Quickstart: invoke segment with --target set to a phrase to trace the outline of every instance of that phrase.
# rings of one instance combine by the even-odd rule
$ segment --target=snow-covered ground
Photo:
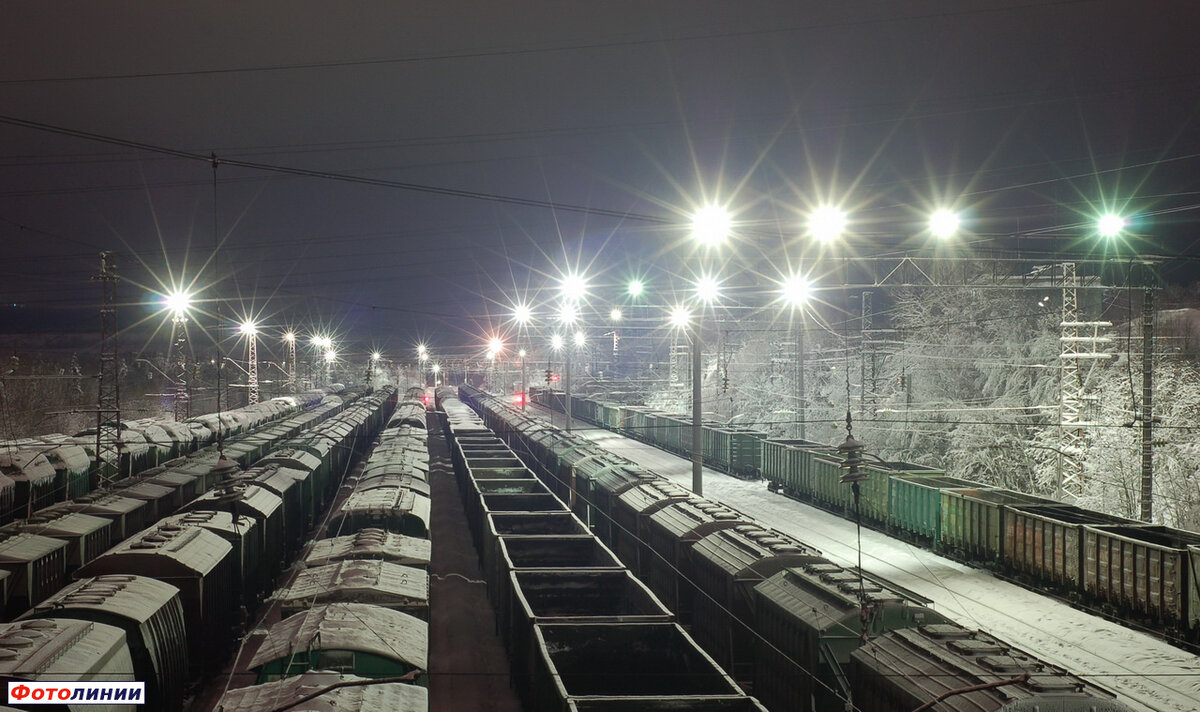
[[[862,530],[862,568],[936,601],[933,607],[964,625],[985,630],[1112,691],[1135,710],[1195,712],[1200,709],[1200,658],[1163,642],[995,578],[990,573],[955,562],[866,528]],[[746,482],[706,468],[704,472],[704,496],[741,510],[762,523],[820,548],[826,557],[844,566],[857,565],[855,525],[831,514],[772,493],[760,482]],[[575,432],[690,489],[691,462],[640,442],[576,421]],[[555,422],[563,426],[565,417],[556,413]],[[546,416],[546,411],[530,409],[528,413]]]

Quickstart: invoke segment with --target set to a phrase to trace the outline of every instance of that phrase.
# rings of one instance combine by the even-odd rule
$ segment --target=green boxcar
[[[784,493],[796,497],[808,497],[811,490],[811,480],[807,463],[810,450],[824,448],[823,444],[801,439],[766,439],[761,442],[761,462],[763,477],[780,485]]]
[[[650,428],[652,416],[660,411],[644,406],[626,406],[624,410],[625,414],[625,429],[627,434],[634,438],[647,442],[653,442],[652,432]]]
[[[1003,550],[1003,517],[1002,508],[1007,505],[1055,504],[1053,500],[1004,489],[945,489],[942,492],[941,547],[971,561],[992,562],[1000,560]]]
[[[810,488],[807,495],[816,503],[839,512],[843,511],[844,495],[842,491],[846,487],[839,482],[842,474],[840,466],[841,458],[837,453],[829,450],[809,450],[805,459]]]
[[[692,449],[691,424],[690,419],[686,419],[680,415],[674,414],[660,417],[659,423],[664,426],[663,435],[663,444],[670,450],[683,453],[690,453]]]
[[[761,443],[767,436],[767,432],[757,429],[744,427],[736,429],[731,446],[730,460],[732,469],[735,473],[744,475],[761,474]]]
[[[941,539],[942,489],[964,489],[973,488],[984,489],[984,485],[955,477],[905,474],[891,477],[889,494],[889,512],[891,529],[901,535],[939,548]]]
[[[598,404],[598,418],[600,423],[608,429],[617,430],[621,429],[621,405],[608,402],[602,402]]]
[[[649,411],[644,414],[645,418],[645,427],[643,431],[643,438],[648,442],[665,448],[667,444],[667,424],[666,420],[669,416],[665,413],[660,411]]]

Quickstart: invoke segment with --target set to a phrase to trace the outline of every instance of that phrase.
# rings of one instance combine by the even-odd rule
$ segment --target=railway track
[[[1116,693],[1131,708],[1159,712],[1193,712],[1200,707],[1200,658],[1152,636],[1135,631],[1001,579],[988,572],[963,565],[865,527],[862,532],[864,570],[894,582],[936,602],[936,609],[966,625],[981,628]],[[768,492],[762,483],[742,480],[706,468],[705,493],[709,498],[751,513],[764,523],[821,549],[827,557],[850,568],[857,563],[855,524],[817,508]],[[655,447],[577,421],[576,433],[638,464],[652,469],[679,485],[691,486],[691,462]],[[549,410],[531,408],[528,412],[550,420]],[[554,413],[555,423],[565,423],[562,413]]]

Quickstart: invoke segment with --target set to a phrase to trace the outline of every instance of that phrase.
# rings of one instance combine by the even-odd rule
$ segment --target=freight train
[[[516,409],[505,400],[464,385],[458,396],[480,414],[473,423],[464,414],[454,427],[462,485],[493,598],[514,655],[517,680],[524,676],[537,710],[575,709],[568,681],[580,680],[580,697],[596,694],[598,671],[604,671],[608,696],[641,695],[645,672],[660,680],[689,679],[668,666],[682,655],[653,636],[650,627],[684,626],[706,655],[767,708],[784,712],[852,708],[869,712],[907,712],[947,691],[1004,681],[1003,687],[965,692],[940,709],[1102,711],[1128,710],[1109,692],[980,632],[960,628],[930,607],[930,602],[882,579],[836,565],[810,545],[762,525],[744,513],[694,495],[646,469]],[[616,601],[636,600],[633,594],[591,595],[569,577],[627,570],[643,582],[653,602],[630,610],[612,610]],[[615,621],[640,614],[658,618],[638,635]],[[937,687],[921,691],[914,678],[937,674]],[[890,657],[875,653],[908,644],[909,652]],[[537,613],[530,600],[546,606],[547,614]],[[582,550],[567,559],[568,544]],[[714,709],[682,703],[679,709]],[[439,391],[439,403],[455,402]],[[601,626],[615,626],[609,636]],[[654,709],[635,705],[622,709]]]
[[[684,630],[675,616],[560,499],[538,480],[526,463],[449,388],[437,389],[437,406],[445,411],[447,436],[459,489],[503,640],[511,655],[511,679],[526,711],[557,712],[572,710],[724,710],[728,712],[766,712],[762,706],[744,692]]]
[[[290,708],[303,702],[324,709],[423,712],[429,708],[427,694],[430,542],[428,535],[430,506],[428,480],[429,462],[423,389],[412,388],[389,415],[364,462],[343,479],[327,519],[317,532],[323,535],[304,550],[303,567],[270,595],[279,619],[256,626],[254,651],[233,671],[238,679],[250,679],[255,684],[226,691],[214,708],[219,712],[252,712]]]
[[[220,459],[212,446],[166,462],[122,483],[126,486],[77,503],[89,508],[88,521],[61,517],[59,526],[26,520],[23,525],[34,529],[11,533],[0,545],[11,614],[37,604],[0,630],[0,676],[8,679],[38,679],[51,672],[41,661],[69,656],[73,675],[50,679],[146,681],[146,702],[154,709],[180,709],[191,681],[213,671],[223,660],[237,633],[262,604],[277,574],[297,552],[319,512],[333,499],[347,469],[386,421],[396,402],[395,389],[386,388],[348,403],[334,397],[309,410],[272,423],[270,427],[242,435],[231,433]],[[97,531],[131,533],[110,548],[96,541]],[[229,424],[238,421],[219,417],[211,422]],[[92,519],[104,521],[104,526],[91,530]],[[69,568],[76,582],[65,586]]]
[[[254,430],[293,414],[311,410],[328,397],[330,403],[340,403],[341,398],[323,391],[312,391],[291,396],[285,396],[216,414],[201,415],[178,422],[164,418],[146,418],[120,421],[119,442],[112,445],[116,460],[107,451],[97,454],[97,430],[85,430],[70,436],[58,433],[0,442],[0,525],[29,515],[35,511],[55,503],[83,498],[98,488],[100,483],[124,479],[210,446],[219,438],[228,439]]]
[[[1065,598],[1089,610],[1157,635],[1194,650],[1200,641],[1200,533],[1146,523],[1085,509],[1046,498],[949,476],[938,469],[903,462],[867,461],[862,468],[870,477],[860,484],[862,523],[969,564],[981,566],[1041,592]],[[758,430],[704,424],[702,441],[705,462],[740,476],[764,478],[772,490],[852,519],[856,516],[850,488],[841,483],[841,457],[834,446],[803,440],[773,439]],[[573,397],[575,417],[681,454],[690,449],[690,418],[663,413],[650,408],[606,403],[589,398]],[[545,390],[532,393],[532,402],[563,411],[563,394]]]

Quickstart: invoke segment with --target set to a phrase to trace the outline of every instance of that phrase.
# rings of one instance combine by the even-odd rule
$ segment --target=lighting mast
[[[288,376],[286,383],[288,392],[294,394],[297,392],[297,372],[296,349],[295,341],[297,336],[292,332],[288,332],[283,336],[288,345]]]
[[[247,370],[248,380],[248,405],[255,405],[259,403],[259,389],[258,370],[256,326],[253,322],[245,322],[239,327],[248,340],[247,350],[248,366]]]
[[[103,482],[107,474],[114,479],[120,477],[120,406],[116,338],[117,332],[115,294],[117,280],[115,252],[103,251],[101,255],[101,273],[93,278],[102,283],[103,297],[101,312],[100,366],[97,410],[96,471]],[[105,462],[113,462],[116,472],[108,473]]]

